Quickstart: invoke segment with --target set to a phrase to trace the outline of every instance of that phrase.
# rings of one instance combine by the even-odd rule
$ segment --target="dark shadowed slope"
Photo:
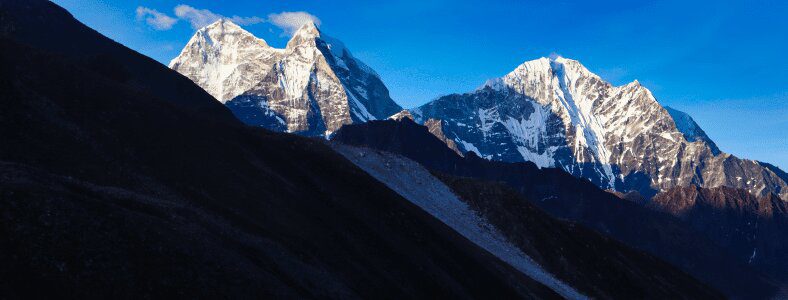
[[[112,42],[74,20],[67,12],[46,1],[0,1],[0,210],[0,299],[56,293],[57,297],[151,297],[262,298],[269,297],[328,298],[382,297],[401,298],[551,298],[557,295],[492,257],[372,178],[319,141],[244,127],[221,105],[188,80],[149,59]]]
[[[655,257],[632,249],[619,242],[574,223],[558,221],[549,216],[506,185],[500,183],[486,182],[470,178],[438,175],[466,202],[475,210],[479,212],[512,241],[548,270],[585,293],[597,299],[706,299],[723,297],[715,294],[702,294],[695,279],[683,272]]]
[[[332,140],[352,145],[365,146],[400,154],[420,163],[429,169],[456,176],[472,177],[492,181],[503,182],[522,194],[525,198],[555,217],[575,222],[618,240],[631,247],[648,252],[674,265],[734,298],[767,298],[776,292],[775,286],[756,271],[735,259],[724,250],[679,220],[617,197],[598,188],[586,180],[577,178],[561,170],[549,168],[539,169],[532,163],[505,163],[484,160],[468,151],[465,158],[459,156],[428,132],[427,128],[405,118],[400,121],[375,121],[363,124],[344,126]]]
[[[481,181],[465,177],[461,178],[440,174],[436,176],[417,163],[400,155],[375,149],[332,143],[335,149],[364,170],[410,201],[422,208],[493,254],[570,299],[588,297],[594,299],[714,299],[723,297],[680,270],[648,254],[630,249],[622,244],[579,225],[555,220],[513,191],[500,184]]]
[[[121,45],[103,36],[94,30],[76,21],[67,11],[47,1],[37,0],[1,0],[0,5],[0,35],[45,51],[50,51],[90,69],[100,76],[132,86],[137,90],[157,97],[183,110],[199,114],[209,121],[237,123],[231,112],[200,88],[194,88],[194,83],[182,76],[174,76],[170,70],[154,60]]]
[[[691,187],[677,187],[656,195],[647,205],[652,208],[678,217],[722,246],[739,260],[764,270],[785,282],[788,281],[788,204],[775,195],[757,197],[744,190],[722,187],[708,189],[693,186]]]

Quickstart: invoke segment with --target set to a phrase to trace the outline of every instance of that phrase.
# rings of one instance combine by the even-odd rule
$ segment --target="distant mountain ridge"
[[[221,19],[197,31],[187,44],[178,57],[172,60],[169,66],[192,80],[231,109],[237,117],[245,123],[270,129],[307,135],[329,135],[345,124],[386,118],[402,109],[391,99],[387,89],[375,72],[362,62],[352,56],[341,42],[325,35],[310,21],[296,31],[284,49],[275,48],[228,20]]]
[[[525,62],[507,75],[489,81],[476,90],[469,93],[446,95],[409,111],[420,124],[430,119],[443,120],[442,132],[464,152],[471,151],[487,159],[510,162],[531,161],[541,167],[558,167],[576,176],[586,178],[603,188],[625,192],[636,191],[648,198],[659,192],[678,186],[697,185],[703,187],[728,186],[746,190],[761,197],[773,193],[788,201],[788,184],[777,174],[756,161],[741,159],[721,151],[688,114],[661,106],[651,92],[637,81],[621,86],[614,86],[588,70],[578,61],[561,57],[552,57]]]

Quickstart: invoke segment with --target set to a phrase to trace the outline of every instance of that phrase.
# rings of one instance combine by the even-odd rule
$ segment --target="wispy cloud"
[[[186,20],[190,23],[193,28],[197,29],[203,27],[216,21],[222,18],[222,16],[214,13],[209,10],[205,9],[197,9],[188,5],[182,4],[175,7],[174,10],[175,14],[178,18]]]
[[[268,14],[268,21],[272,24],[282,29],[286,35],[291,35],[304,24],[308,22],[313,22],[314,24],[319,26],[321,23],[320,19],[313,15],[302,11],[296,12],[284,12],[273,14]]]
[[[137,20],[143,20],[150,26],[157,30],[169,30],[178,20],[154,9],[149,8],[140,6],[136,10],[136,14]]]
[[[198,29],[210,24],[220,19],[227,19],[239,25],[251,25],[265,22],[265,19],[256,16],[246,17],[234,16],[230,17],[226,17],[206,9],[198,9],[188,5],[183,4],[176,6],[174,10],[177,17],[188,21],[194,29]]]
[[[239,25],[251,25],[265,22],[265,19],[256,16],[248,17],[233,16],[228,19]]]
[[[291,35],[305,23],[311,22],[317,25],[321,25],[321,20],[315,16],[307,12],[302,11],[277,13],[269,14],[267,18],[262,18],[257,16],[243,17],[235,15],[230,17],[224,16],[206,9],[200,9],[184,4],[180,4],[174,8],[175,17],[172,17],[153,9],[141,6],[137,8],[136,13],[138,21],[145,21],[148,25],[157,30],[169,30],[180,20],[184,20],[188,22],[192,28],[197,29],[204,27],[220,19],[224,19],[229,20],[239,25],[251,25],[265,22],[269,22],[283,30],[283,34],[287,35]]]
[[[174,24],[181,20],[187,21],[194,29],[198,29],[210,24],[220,19],[226,19],[240,25],[251,25],[265,22],[266,20],[263,18],[255,16],[248,17],[234,16],[228,17],[218,14],[206,9],[199,9],[182,3],[174,8],[175,17],[172,17],[153,9],[141,6],[136,9],[137,21],[145,21],[148,25],[157,30],[168,30],[172,28]]]

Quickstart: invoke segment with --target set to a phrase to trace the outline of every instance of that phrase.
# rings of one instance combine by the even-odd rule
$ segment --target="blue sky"
[[[637,79],[652,91],[661,103],[689,113],[724,151],[746,158],[764,160],[788,170],[788,16],[788,4],[784,1],[420,1],[325,1],[259,0],[237,1],[193,0],[54,0],[83,22],[104,34],[163,63],[175,57],[194,32],[188,19],[178,18],[174,8],[180,4],[219,15],[243,17],[248,24],[242,26],[275,47],[284,47],[288,38],[281,28],[270,22],[269,14],[304,11],[319,18],[322,31],[343,41],[353,54],[375,69],[389,88],[393,99],[405,107],[420,105],[440,95],[470,91],[488,79],[501,76],[525,61],[556,53],[580,61],[593,72],[618,85]],[[152,27],[136,15],[138,7],[144,7],[172,17],[167,30]]]

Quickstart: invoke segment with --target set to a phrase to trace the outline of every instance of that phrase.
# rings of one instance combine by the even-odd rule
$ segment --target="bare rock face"
[[[310,135],[329,135],[345,124],[385,118],[402,109],[389,97],[388,90],[374,71],[351,55],[341,42],[326,36],[311,22],[304,25],[297,31],[284,49],[277,49],[269,46],[262,40],[229,21],[221,20],[198,30],[179,56],[171,62],[170,67],[188,77],[226,105],[245,123],[274,130]]]
[[[463,157],[463,154],[458,148],[456,144],[453,140],[447,138],[443,131],[443,121],[435,119],[429,119],[424,122],[424,126],[428,128],[429,132],[435,136],[440,140],[446,144],[449,148],[459,155]]]
[[[779,176],[756,161],[746,160],[721,152],[689,116],[679,111],[662,107],[649,90],[636,81],[622,86],[612,86],[574,60],[558,57],[527,61],[505,76],[489,81],[477,90],[469,93],[444,96],[411,111],[417,122],[422,123],[431,118],[443,120],[443,133],[456,143],[461,152],[471,151],[487,159],[511,162],[530,161],[541,167],[561,168],[576,176],[586,178],[602,188],[623,192],[636,191],[648,199],[660,191],[677,186],[698,185],[704,187],[731,186],[762,196],[776,192],[783,200],[788,199],[788,185]]]
[[[430,133],[436,137],[441,141],[446,144],[446,146],[459,155],[463,157],[463,154],[458,148],[456,144],[453,140],[446,137],[443,131],[442,127],[443,121],[436,119],[429,119],[425,121],[423,125],[427,127]],[[415,122],[415,119],[411,113],[407,110],[403,110],[395,114],[388,118],[390,119],[400,121],[407,119]]]

